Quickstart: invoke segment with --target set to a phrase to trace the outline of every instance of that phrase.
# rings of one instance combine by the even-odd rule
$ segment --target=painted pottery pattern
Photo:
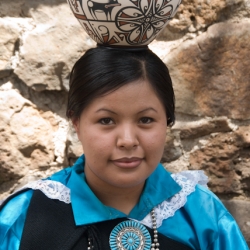
[[[182,0],[67,0],[73,13],[90,37],[99,44],[119,46],[141,46],[148,45],[167,24],[169,21],[175,14]]]

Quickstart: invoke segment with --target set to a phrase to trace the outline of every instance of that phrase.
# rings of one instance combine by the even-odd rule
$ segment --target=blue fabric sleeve
[[[241,233],[237,223],[222,203],[212,192],[198,184],[195,191],[188,196],[186,204],[175,212],[174,216],[170,217],[162,222],[162,226],[159,228],[159,232],[171,238],[189,246],[193,249],[210,250],[247,250],[249,249],[246,242]]]
[[[233,250],[237,249],[244,250],[249,250],[249,249],[238,226],[236,222],[229,212],[226,212],[225,215],[220,218],[218,222],[218,227],[219,231],[218,232],[218,236],[213,243],[209,246],[207,250],[222,250],[220,249]]]
[[[7,202],[7,204],[1,209],[0,214],[0,250],[18,250],[19,248],[25,221],[28,209],[33,192],[33,190],[29,190],[15,196]]]

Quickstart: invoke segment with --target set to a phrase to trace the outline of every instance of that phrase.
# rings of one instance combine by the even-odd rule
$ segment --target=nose
[[[137,147],[139,144],[139,142],[136,131],[136,127],[135,129],[131,124],[127,124],[120,127],[118,134],[117,143],[117,147],[120,148],[129,149],[127,150]]]

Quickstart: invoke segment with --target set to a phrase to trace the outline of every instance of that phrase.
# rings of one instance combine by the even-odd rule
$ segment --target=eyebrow
[[[117,113],[111,110],[104,108],[100,108],[102,109],[99,109],[95,112],[97,113],[103,111],[109,112],[114,114],[118,114]]]
[[[138,114],[141,113],[152,110],[153,111],[157,113],[158,113],[157,110],[151,107],[147,108],[143,110],[138,112]]]
[[[101,108],[97,110],[96,113],[103,111],[109,112],[117,115],[117,113],[111,110],[105,108]],[[157,113],[158,113],[157,110],[153,109],[155,108],[150,107],[145,109],[144,109],[138,112],[138,114],[148,111],[152,110],[153,111]]]

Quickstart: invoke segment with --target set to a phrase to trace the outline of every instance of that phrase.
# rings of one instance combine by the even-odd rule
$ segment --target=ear
[[[78,136],[78,140],[79,139],[80,133],[80,118],[74,118],[71,120],[75,130]]]

